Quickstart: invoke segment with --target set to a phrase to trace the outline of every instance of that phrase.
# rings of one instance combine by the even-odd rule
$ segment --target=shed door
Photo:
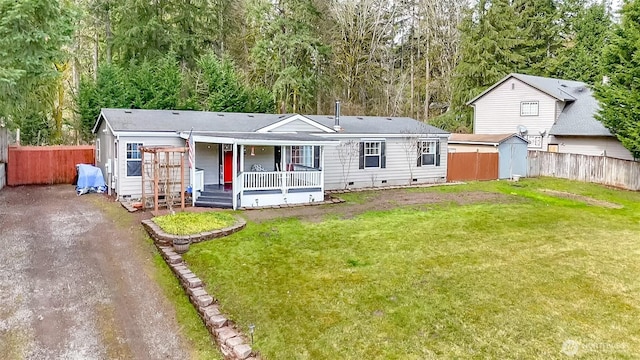
[[[516,142],[511,143],[511,140],[504,143],[499,146],[499,179],[508,179],[515,175],[526,176],[527,174],[528,163],[527,156],[527,144]]]

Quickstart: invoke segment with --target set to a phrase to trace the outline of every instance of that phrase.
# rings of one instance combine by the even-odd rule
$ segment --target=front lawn
[[[634,358],[640,349],[640,193],[613,190],[594,185],[549,179],[516,182],[488,182],[407,191],[411,193],[429,192],[464,198],[465,194],[500,193],[500,201],[474,201],[435,203],[368,212],[347,219],[330,215],[341,204],[324,207],[329,214],[322,222],[308,222],[290,218],[249,224],[245,230],[226,238],[194,245],[184,257],[192,270],[206,281],[208,290],[218,298],[223,308],[248,334],[248,325],[255,324],[255,347],[266,359],[390,359],[465,358],[565,358],[576,349],[580,358]],[[547,190],[563,191],[621,205],[621,209],[592,205],[576,199],[557,196]],[[345,197],[356,202],[368,197],[365,192]]]

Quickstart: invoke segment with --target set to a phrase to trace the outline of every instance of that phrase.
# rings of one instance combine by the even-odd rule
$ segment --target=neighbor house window
[[[293,164],[301,165],[309,167],[314,167],[314,146],[291,146],[289,150],[288,163]]]
[[[539,102],[537,101],[524,101],[522,102],[521,103],[521,116],[538,116],[539,114]]]
[[[420,162],[421,160],[421,165],[425,166],[430,165],[436,165],[436,153],[437,141],[433,140],[428,140],[424,141],[421,141],[421,157]]]
[[[99,163],[101,159],[101,142],[99,138],[97,140],[96,138],[96,142],[95,147],[96,145],[95,151],[95,155],[96,163]]]
[[[142,157],[140,149],[143,145],[142,143],[126,143],[127,172],[127,176],[141,176],[141,165]]]

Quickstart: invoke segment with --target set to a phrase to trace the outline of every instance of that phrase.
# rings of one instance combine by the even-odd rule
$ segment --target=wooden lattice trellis
[[[171,210],[179,203],[183,211],[185,207],[185,183],[184,179],[185,171],[184,156],[189,150],[185,147],[157,146],[145,146],[140,148],[142,159],[142,202],[143,208],[153,208],[156,212],[160,206],[166,207]]]

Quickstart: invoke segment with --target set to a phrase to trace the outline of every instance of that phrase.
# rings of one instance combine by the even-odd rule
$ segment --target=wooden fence
[[[470,152],[468,153],[449,153],[447,167],[447,181],[491,180],[498,179],[499,153],[490,153]]]
[[[529,170],[528,177],[546,176],[595,183],[612,186],[635,191],[640,190],[640,162],[629,161],[601,156],[592,156],[577,154],[559,153],[555,153],[540,151],[529,151]]]
[[[76,174],[76,170],[75,165],[80,163],[89,164],[94,164],[94,146],[10,146],[8,150],[7,179],[8,186],[39,184],[60,184],[64,183],[71,184]]]

